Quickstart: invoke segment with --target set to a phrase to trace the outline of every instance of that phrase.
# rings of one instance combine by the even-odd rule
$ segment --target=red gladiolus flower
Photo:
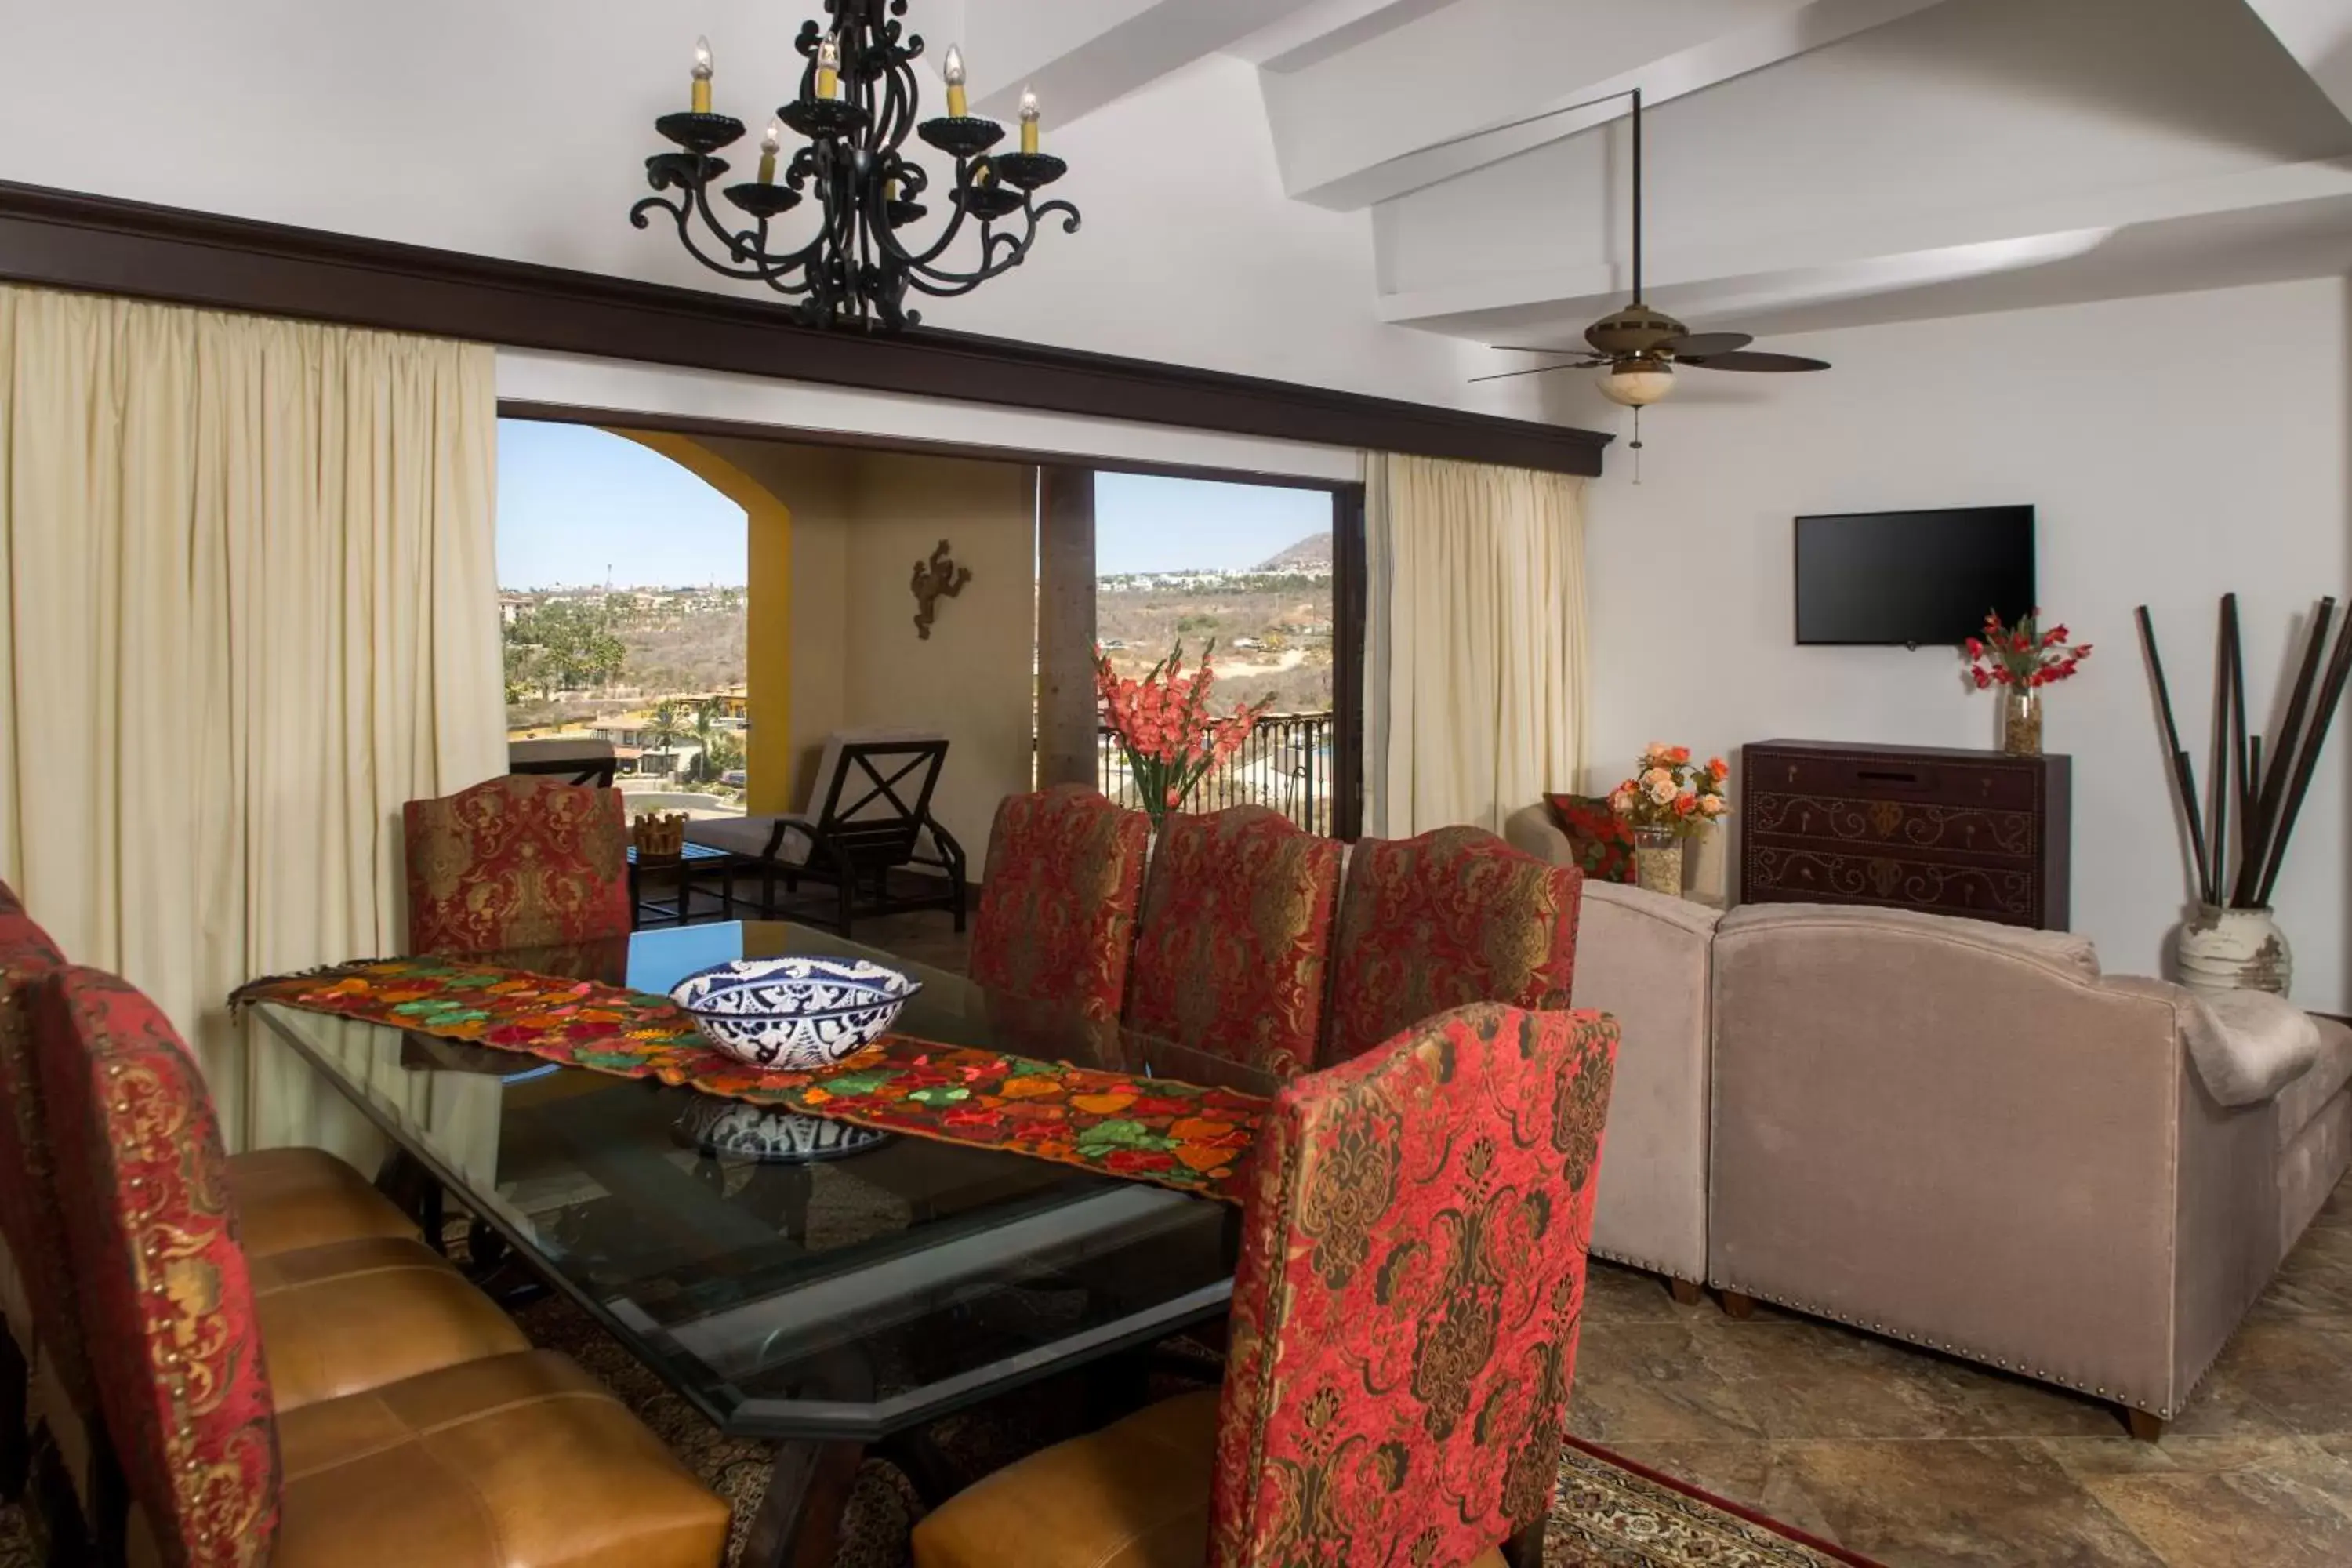
[[[1984,689],[1992,683],[1990,676],[1983,668],[1979,668],[1972,671],[1975,685],[1978,689]]]
[[[1984,646],[1979,638],[1972,637],[1966,639],[1964,646],[1971,658],[1981,658],[1984,652]]]

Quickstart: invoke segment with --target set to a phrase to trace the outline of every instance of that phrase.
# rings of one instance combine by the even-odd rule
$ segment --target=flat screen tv
[[[1979,630],[1989,611],[2011,622],[2035,606],[2034,509],[2029,505],[1913,511],[1801,516],[1795,520],[1796,638],[1799,645],[1885,646],[1954,646]]]

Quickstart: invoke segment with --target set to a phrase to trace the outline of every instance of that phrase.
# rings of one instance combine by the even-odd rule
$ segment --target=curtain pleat
[[[0,867],[72,958],[118,972],[156,998],[199,1054],[233,1146],[363,1143],[362,1123],[283,1048],[230,1023],[224,998],[246,978],[398,950],[403,928],[400,804],[492,777],[506,766],[493,569],[496,405],[492,352],[473,345],[0,286],[0,646],[8,660],[0,721]]]
[[[1367,644],[1374,715],[1371,820],[1375,831],[1399,837],[1462,823],[1500,832],[1508,816],[1546,791],[1573,788],[1582,759],[1585,670],[1582,484],[1572,477],[1435,459],[1387,456],[1375,460],[1368,494],[1372,612]]]

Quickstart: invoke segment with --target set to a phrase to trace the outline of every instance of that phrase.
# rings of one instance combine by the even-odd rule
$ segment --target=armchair
[[[1593,1255],[1665,1276],[1678,1300],[1696,1303],[1707,1270],[1708,1103],[1710,1091],[1711,951],[1720,914],[1711,907],[1589,877],[1585,881],[1571,1004],[1616,1016],[1622,1038],[1608,1124],[1608,1156],[1600,1180],[1591,1245]],[[1506,826],[1512,845],[1556,865],[1574,865],[1570,844],[1541,804],[1517,812]]]

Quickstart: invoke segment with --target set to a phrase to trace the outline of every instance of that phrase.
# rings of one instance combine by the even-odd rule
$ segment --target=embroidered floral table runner
[[[803,1072],[764,1071],[711,1048],[689,1018],[665,996],[436,957],[358,962],[319,973],[254,982],[233,999],[240,1006],[267,1002],[505,1049],[610,1075],[640,1078],[887,1131],[1013,1152],[1238,1203],[1237,1173],[1265,1102],[1247,1093],[889,1036],[831,1068]]]

